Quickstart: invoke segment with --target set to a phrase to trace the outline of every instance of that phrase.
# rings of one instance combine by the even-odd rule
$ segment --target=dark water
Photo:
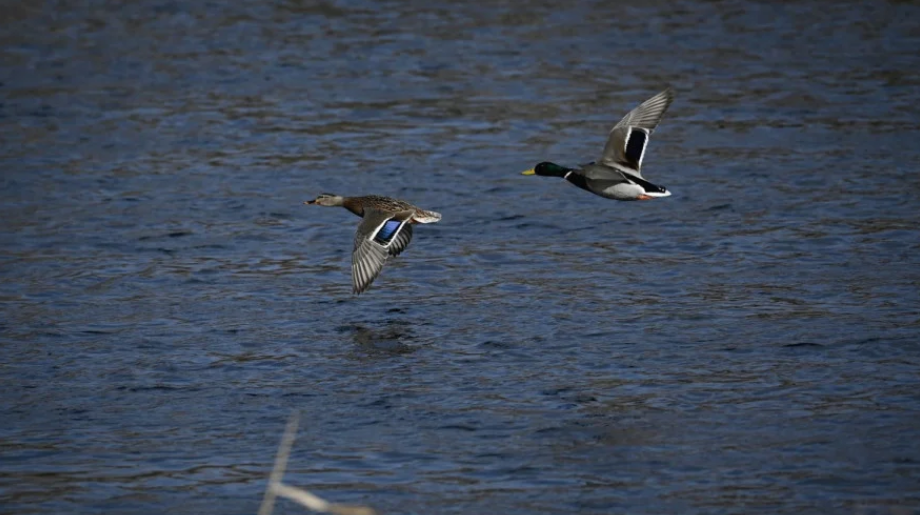
[[[896,2],[808,2],[786,6],[754,2],[481,2],[354,2],[35,2],[3,7],[0,89],[2,195],[0,359],[0,511],[7,513],[173,513],[254,514],[286,419],[293,408],[305,414],[287,480],[338,502],[367,503],[387,513],[916,513],[920,508],[920,64],[920,5]],[[598,157],[607,129],[634,106],[669,84],[679,95],[649,147],[645,175],[675,192],[667,199],[632,204],[604,200],[557,181],[517,174],[545,158],[572,165]],[[442,223],[417,227],[413,243],[363,297],[350,296],[349,258],[356,219],[349,212],[300,205],[320,192],[393,195],[444,213]],[[285,501],[276,513],[304,513]]]

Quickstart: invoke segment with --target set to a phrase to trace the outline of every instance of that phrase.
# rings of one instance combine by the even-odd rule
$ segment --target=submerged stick
[[[305,490],[283,484],[282,480],[299,423],[299,413],[295,411],[289,420],[280,444],[273,469],[270,475],[266,492],[259,510],[258,515],[271,515],[276,497],[279,496],[287,498],[313,511],[329,513],[336,515],[375,515],[375,511],[371,507],[333,504]]]
[[[258,515],[270,515],[273,511],[275,499],[277,495],[275,485],[279,485],[283,477],[299,423],[299,412],[294,410],[286,426],[276,457],[273,469],[270,475],[265,495],[259,510]]]
[[[375,515],[375,511],[369,507],[363,506],[343,505],[330,503],[305,490],[289,486],[279,483],[274,486],[275,493],[280,496],[285,497],[300,504],[305,507],[314,511],[320,512],[331,513],[335,515]]]

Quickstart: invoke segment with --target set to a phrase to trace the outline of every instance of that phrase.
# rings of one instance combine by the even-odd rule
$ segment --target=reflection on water
[[[738,512],[903,513],[920,510],[917,409],[920,309],[918,186],[918,6],[903,2],[777,5],[738,0],[712,2],[435,4],[404,2],[202,4],[173,2],[15,6],[5,10],[0,81],[0,217],[0,377],[3,387],[0,444],[0,506],[11,513],[255,513],[284,421],[292,408],[304,411],[304,422],[285,481],[310,487],[330,499],[396,513],[691,513]],[[643,172],[675,193],[657,202],[609,202],[552,180],[530,181],[517,173],[544,159],[572,165],[597,158],[608,130],[624,112],[668,84],[679,94],[650,144]],[[305,209],[300,202],[323,192],[399,196],[445,214],[384,270],[367,296],[350,296],[349,266],[355,218]]]
[[[407,322],[403,322],[396,320],[380,321],[379,328],[360,325],[338,327],[337,331],[341,333],[350,334],[356,346],[371,351],[376,351],[388,354],[400,354],[412,352],[417,348],[411,344],[415,339],[411,325]]]

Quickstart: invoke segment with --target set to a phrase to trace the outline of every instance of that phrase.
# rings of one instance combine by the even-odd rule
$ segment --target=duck
[[[439,222],[443,216],[438,212],[422,209],[405,201],[383,196],[373,195],[353,197],[345,197],[328,193],[324,193],[303,204],[333,207],[343,207],[363,219],[357,228],[352,256],[352,279],[353,293],[358,295],[366,291],[380,273],[387,260],[402,253],[410,243],[413,234],[412,225]]]
[[[559,177],[585,190],[605,198],[623,201],[648,200],[670,196],[671,192],[663,186],[654,184],[646,180],[641,173],[641,167],[650,137],[659,124],[664,114],[673,101],[675,96],[672,89],[668,88],[647,100],[631,111],[610,130],[600,161],[583,164],[573,168],[546,161],[540,163],[521,174],[549,177]]]

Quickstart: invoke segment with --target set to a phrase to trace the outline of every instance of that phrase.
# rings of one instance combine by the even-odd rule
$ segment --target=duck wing
[[[354,248],[352,256],[352,271],[353,293],[359,294],[366,290],[379,274],[390,255],[395,255],[404,250],[411,238],[411,230],[408,238],[400,235],[408,225],[409,217],[401,216],[405,213],[383,212],[371,209],[365,209],[364,216],[356,231]]]
[[[412,226],[408,223],[403,225],[403,229],[393,236],[391,243],[388,249],[390,256],[395,257],[399,255],[409,244],[412,238],[413,232]]]
[[[600,162],[606,165],[623,169],[632,174],[641,177],[640,169],[649,138],[657,127],[666,111],[674,99],[674,92],[669,88],[645,101],[625,116],[610,132]]]

